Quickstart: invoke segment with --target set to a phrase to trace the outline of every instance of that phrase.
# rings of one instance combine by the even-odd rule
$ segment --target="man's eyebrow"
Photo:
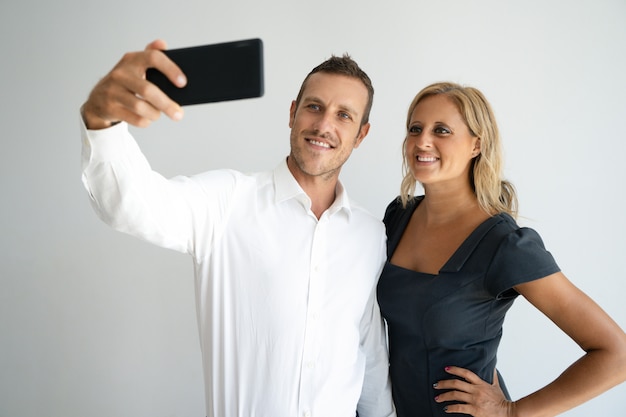
[[[319,98],[316,96],[306,96],[302,98],[303,103],[304,102],[308,102],[323,103],[323,101]]]

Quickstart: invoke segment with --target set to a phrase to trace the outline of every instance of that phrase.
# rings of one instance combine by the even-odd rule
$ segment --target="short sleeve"
[[[558,266],[551,253],[547,251],[540,236],[535,230],[528,228],[517,228],[506,235],[502,240],[487,271],[485,284],[489,292],[498,299],[515,297],[519,294],[512,288],[517,285],[539,279],[560,271]]]
[[[387,207],[383,220],[386,228],[387,238],[387,256],[390,258],[395,250],[409,221],[412,214],[417,206],[423,198],[422,196],[410,199],[406,207],[402,207],[402,202],[400,197],[395,198]]]

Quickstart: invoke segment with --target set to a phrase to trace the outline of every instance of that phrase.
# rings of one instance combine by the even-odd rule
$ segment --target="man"
[[[375,286],[386,255],[383,224],[349,200],[338,178],[342,165],[368,133],[373,90],[369,78],[348,56],[331,58],[310,72],[290,110],[291,152],[274,170],[250,175],[230,170],[217,170],[190,177],[177,177],[169,180],[152,171],[128,130],[128,124],[145,128],[162,113],[178,121],[182,116],[182,109],[155,86],[145,80],[146,68],[155,67],[180,87],[185,84],[184,73],[159,50],[166,49],[163,41],[154,41],[142,52],[128,53],[94,88],[83,107],[83,180],[98,216],[115,228],[158,245],[190,254],[194,262],[197,306],[206,395],[207,416],[256,416],[279,417],[310,416],[395,416],[388,378],[388,360],[384,329],[375,297]]]

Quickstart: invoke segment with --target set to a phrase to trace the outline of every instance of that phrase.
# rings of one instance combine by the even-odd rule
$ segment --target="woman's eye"
[[[409,129],[409,133],[416,134],[417,134],[421,133],[422,129],[421,127],[417,126],[411,126]]]
[[[438,127],[434,129],[434,132],[438,134],[449,134],[451,133],[449,129],[442,127]]]

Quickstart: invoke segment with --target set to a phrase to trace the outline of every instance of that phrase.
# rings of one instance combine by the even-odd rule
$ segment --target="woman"
[[[499,132],[490,105],[478,90],[451,83],[437,83],[425,88],[415,97],[408,111],[406,136],[403,148],[405,173],[400,196],[388,206],[385,216],[388,238],[388,260],[378,284],[378,300],[389,329],[391,378],[398,416],[435,416],[457,413],[475,416],[554,416],[574,407],[626,380],[626,335],[604,311],[565,277],[535,231],[516,225],[517,198],[513,186],[501,178],[501,156]],[[572,338],[587,353],[553,382],[522,399],[511,401],[495,367],[505,314],[520,293]],[[424,187],[424,196],[413,197],[417,180]]]

